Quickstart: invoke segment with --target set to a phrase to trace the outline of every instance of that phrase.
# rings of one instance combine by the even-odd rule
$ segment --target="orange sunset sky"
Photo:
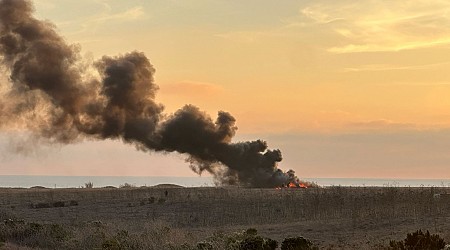
[[[166,112],[170,113],[186,104],[194,104],[214,117],[219,110],[229,111],[237,120],[238,131],[234,141],[260,139],[267,140],[270,148],[280,148],[284,158],[279,167],[285,170],[294,169],[299,177],[430,178],[450,178],[450,2],[438,0],[397,1],[387,0],[334,1],[326,0],[277,1],[259,0],[239,1],[117,0],[35,0],[36,17],[53,22],[67,42],[80,45],[82,55],[88,60],[95,60],[104,55],[115,55],[135,50],[144,51],[156,69],[155,81],[160,87],[156,100],[165,105]],[[2,132],[0,142],[1,174],[66,175],[196,176],[184,161],[184,156],[176,154],[143,153],[118,141],[88,141],[66,146],[42,145],[38,148],[21,148],[27,137],[19,132],[12,133]]]

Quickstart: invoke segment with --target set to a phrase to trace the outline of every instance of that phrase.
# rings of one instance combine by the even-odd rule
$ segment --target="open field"
[[[94,223],[122,228],[134,233],[154,225],[166,225],[181,232],[188,232],[191,241],[201,240],[216,231],[231,232],[251,227],[258,229],[260,234],[279,241],[290,236],[302,236],[311,240],[321,248],[344,249],[375,249],[381,245],[387,245],[390,240],[403,240],[406,233],[421,229],[436,233],[450,242],[450,198],[444,193],[450,193],[450,189],[442,187],[429,188],[373,187],[330,187],[331,188],[295,189],[200,188],[119,188],[67,189],[0,189],[0,210],[3,220],[12,217],[31,222],[46,223],[55,223],[75,227]]]

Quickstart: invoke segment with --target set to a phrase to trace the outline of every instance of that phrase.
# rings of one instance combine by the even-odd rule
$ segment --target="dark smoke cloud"
[[[220,111],[215,122],[203,111],[193,105],[187,105],[169,116],[164,114],[162,105],[155,102],[155,98],[158,88],[153,79],[155,69],[143,53],[133,52],[115,57],[104,57],[90,66],[97,70],[100,77],[89,76],[80,56],[78,47],[66,43],[51,23],[38,20],[33,17],[33,7],[30,1],[22,0],[0,0],[0,47],[1,65],[9,74],[9,86],[0,103],[0,127],[22,125],[35,134],[50,141],[63,144],[88,138],[93,139],[118,139],[131,144],[144,151],[176,152],[188,155],[187,161],[196,173],[210,172],[220,184],[237,184],[256,187],[270,187],[279,186],[290,181],[299,181],[293,171],[284,172],[277,168],[277,163],[282,160],[281,152],[277,150],[269,150],[266,143],[261,140],[233,143],[232,139],[236,132],[235,119],[230,113]]]
[[[123,56],[115,57],[103,57],[96,65],[102,77],[101,88],[100,94],[106,99],[105,106],[100,108],[100,118],[102,125],[99,131],[92,131],[96,134],[100,134],[101,138],[122,138],[126,141],[135,141],[143,143],[149,147],[154,147],[155,142],[153,142],[154,133],[161,118],[161,113],[164,107],[154,101],[158,87],[154,84],[153,77],[155,70],[143,53],[133,52]]]

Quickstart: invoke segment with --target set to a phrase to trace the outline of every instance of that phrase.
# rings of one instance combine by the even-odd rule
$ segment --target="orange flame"
[[[282,185],[283,186],[276,187],[276,189],[293,188],[303,188],[307,189],[309,186],[309,184],[308,183],[304,183],[290,182],[290,183]]]

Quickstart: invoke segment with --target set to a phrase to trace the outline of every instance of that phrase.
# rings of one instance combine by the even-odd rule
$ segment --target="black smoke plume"
[[[281,152],[277,150],[269,150],[266,143],[261,140],[233,143],[232,139],[236,132],[235,119],[230,113],[220,111],[215,121],[195,106],[187,105],[170,115],[164,114],[162,105],[155,102],[155,97],[158,87],[154,82],[153,76],[156,71],[144,54],[139,52],[134,52],[114,57],[106,56],[91,65],[86,65],[80,56],[78,47],[67,43],[56,31],[53,24],[33,18],[33,4],[26,0],[0,0],[0,56],[2,72],[10,77],[6,83],[2,83],[4,91],[0,105],[0,127],[4,128],[22,126],[34,134],[51,142],[64,144],[84,139],[117,139],[134,145],[140,150],[149,151],[177,152],[188,155],[187,161],[196,173],[209,172],[222,184],[235,184],[254,187],[273,187],[298,181],[293,171],[284,172],[277,168],[277,163],[282,160]],[[91,74],[94,69],[99,74]]]

